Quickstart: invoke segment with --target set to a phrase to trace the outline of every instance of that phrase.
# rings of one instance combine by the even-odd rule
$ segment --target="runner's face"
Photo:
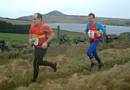
[[[94,22],[94,20],[93,16],[89,16],[88,18],[89,22]]]
[[[35,25],[39,24],[41,21],[38,17],[37,19],[37,14],[34,14],[33,16],[33,20],[32,20]]]

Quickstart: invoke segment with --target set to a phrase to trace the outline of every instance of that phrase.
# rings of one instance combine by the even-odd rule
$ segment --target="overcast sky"
[[[92,12],[96,14],[96,16],[101,17],[105,17],[122,18],[126,18],[130,19],[130,0],[1,0],[0,3],[0,17],[16,18],[22,16],[32,15],[33,13],[38,12],[44,14],[54,10],[57,10],[69,15],[88,15],[88,13]]]

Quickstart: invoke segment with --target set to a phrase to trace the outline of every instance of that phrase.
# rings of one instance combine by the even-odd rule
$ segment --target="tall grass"
[[[47,55],[43,58],[53,62],[57,62],[58,66],[58,70],[57,72],[53,72],[52,68],[46,67],[40,67],[40,71],[38,81],[37,83],[29,83],[32,78],[33,74],[33,70],[32,65],[34,57],[32,48],[25,48],[21,50],[13,49],[11,51],[7,52],[0,53],[0,90],[130,90],[130,47],[125,47],[127,48],[121,47],[119,47],[125,44],[119,43],[113,44],[114,42],[105,46],[100,46],[99,51],[99,53],[104,64],[104,67],[100,70],[95,69],[94,71],[90,72],[89,70],[90,66],[90,62],[86,55],[86,49],[88,46],[88,44],[68,45],[52,45],[48,50]],[[20,43],[19,40],[23,39],[22,38],[17,41]],[[113,47],[110,46],[113,45]]]
[[[37,83],[30,83],[30,81],[32,77],[33,71],[32,67],[33,55],[32,49],[25,49],[20,52],[14,51],[13,51],[9,53],[6,52],[0,55],[1,59],[0,60],[7,60],[7,63],[3,63],[0,67],[0,90],[9,90],[13,89],[20,90],[68,90],[73,90],[71,89],[78,90],[125,90],[129,90],[130,88],[129,83],[130,83],[129,79],[130,79],[129,73],[130,74],[129,66],[130,64],[129,60],[130,58],[129,53],[130,55],[130,50],[129,48],[125,49],[105,49],[99,52],[105,65],[103,69],[99,71],[97,70],[96,70],[92,72],[89,71],[90,62],[88,58],[87,58],[85,54],[86,46],[88,45],[81,44],[80,45],[64,46],[56,46],[51,47],[48,50],[46,57],[43,59],[47,59],[50,61],[57,62],[58,64],[58,70],[55,74],[52,69],[48,67],[40,67],[40,69],[39,78]],[[9,58],[8,56],[12,56],[15,55],[16,53],[16,57]],[[86,62],[88,63],[84,63],[84,60],[88,61]]]

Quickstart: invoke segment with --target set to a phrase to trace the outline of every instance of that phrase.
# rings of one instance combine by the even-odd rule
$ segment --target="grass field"
[[[130,46],[126,48],[114,48],[118,45],[120,44],[113,44],[116,46],[111,48],[109,45],[106,49],[99,50],[100,55],[104,63],[104,68],[101,69],[103,70],[97,70],[97,66],[94,71],[91,72],[89,71],[90,63],[89,59],[87,58],[85,53],[88,46],[89,45],[83,44],[79,44],[77,45],[58,45],[50,47],[45,58],[46,59],[53,62],[57,62],[58,64],[58,70],[55,74],[52,69],[47,67],[41,67],[40,70],[38,81],[37,83],[30,83],[30,81],[32,77],[33,72],[32,71],[32,64],[34,56],[33,55],[33,49],[31,48],[26,48],[20,51],[16,49],[13,49],[9,52],[0,53],[0,90],[130,90]],[[13,34],[6,34],[0,33],[0,39],[3,39],[8,40],[12,42],[16,42],[20,44],[22,43],[22,44],[27,42],[27,35]],[[65,32],[66,33],[73,38],[73,36],[78,36],[81,34]]]
[[[4,33],[0,33],[0,40],[4,40],[8,41],[12,43],[28,43],[28,34],[16,34]],[[76,38],[74,37],[80,37],[78,36],[82,37],[82,35],[81,34],[76,32],[72,32],[61,30],[60,31],[60,35],[64,35],[65,34],[72,39]],[[57,35],[57,31],[55,28],[54,32],[55,30],[55,35]],[[56,38],[56,37],[55,36],[55,38]]]
[[[0,40],[5,40],[10,42],[19,43],[27,43],[28,37],[28,35],[26,34],[16,34],[4,33],[0,33]]]

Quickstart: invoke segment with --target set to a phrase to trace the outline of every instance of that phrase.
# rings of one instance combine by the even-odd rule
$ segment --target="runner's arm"
[[[106,41],[108,37],[106,31],[106,27],[104,25],[100,24],[98,24],[99,30],[101,30],[103,39],[103,41]]]
[[[52,42],[50,41],[54,38],[55,34],[54,32],[50,27],[46,25],[46,26],[43,27],[43,31],[47,36],[47,38],[46,43]]]
[[[55,35],[54,31],[52,29],[52,32],[48,34],[48,38],[46,42],[48,43],[51,42],[51,39],[52,41]]]
[[[100,24],[97,24],[99,29],[97,30],[101,30],[101,31],[104,35],[106,33],[106,29],[104,25]]]
[[[82,33],[86,40],[88,39],[88,34],[87,36],[88,30],[88,24],[87,24],[85,29]]]

